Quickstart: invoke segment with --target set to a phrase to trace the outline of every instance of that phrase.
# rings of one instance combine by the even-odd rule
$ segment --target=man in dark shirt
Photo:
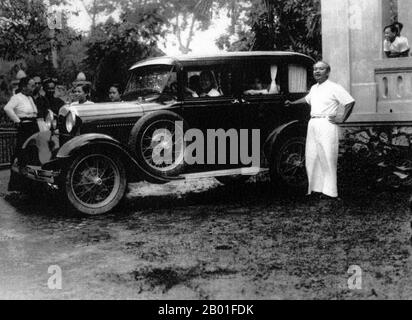
[[[47,114],[48,106],[48,100],[45,98],[43,89],[42,88],[42,84],[40,76],[36,76],[32,79],[35,81],[35,87],[33,91],[32,97],[37,108],[38,112],[38,117],[41,118],[45,118]]]
[[[55,97],[56,81],[53,79],[46,79],[43,84],[45,93],[46,93],[45,97],[47,101],[47,109],[48,109],[52,110],[57,116],[60,109],[65,103],[62,99],[58,98]]]

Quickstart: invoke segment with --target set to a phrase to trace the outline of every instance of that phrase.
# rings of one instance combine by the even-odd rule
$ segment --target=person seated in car
[[[389,58],[408,57],[410,50],[409,44],[407,38],[400,36],[400,31],[404,25],[399,23],[397,24],[393,24],[389,26],[385,27],[384,31],[385,37],[384,44],[383,44],[386,57]]]
[[[217,88],[217,84],[214,76],[212,72],[210,71],[202,71],[200,75],[199,81],[200,85],[200,90],[198,96],[201,97],[216,97],[221,96],[221,94]]]
[[[194,75],[190,77],[188,83],[188,87],[185,87],[185,91],[190,95],[193,97],[199,97],[200,87],[200,76],[198,75]]]
[[[271,87],[271,85],[264,85],[260,78],[259,77],[255,77],[254,80],[252,87],[252,89],[250,89],[244,92],[245,95],[259,95],[274,94],[278,93],[278,89],[277,85],[273,90]]]
[[[259,77],[255,77],[252,85],[252,89],[250,89],[244,92],[245,95],[254,95],[269,94],[269,90],[268,86],[265,86]]]

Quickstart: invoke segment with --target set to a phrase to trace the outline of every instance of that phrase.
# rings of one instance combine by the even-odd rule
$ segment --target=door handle
[[[240,101],[237,99],[235,99],[230,102],[233,104],[240,104]]]
[[[250,105],[251,103],[248,101],[242,98],[241,101],[242,103],[246,105]]]

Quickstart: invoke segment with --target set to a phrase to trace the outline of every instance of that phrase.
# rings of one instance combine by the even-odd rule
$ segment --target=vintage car
[[[12,169],[29,179],[46,183],[58,190],[64,197],[67,206],[88,215],[104,214],[117,206],[126,192],[127,183],[142,181],[161,184],[182,179],[198,179],[204,177],[215,177],[222,182],[238,181],[263,172],[269,172],[273,184],[283,190],[303,190],[307,184],[305,171],[304,156],[306,130],[310,107],[303,105],[284,107],[284,100],[295,100],[304,96],[313,82],[312,73],[313,60],[305,55],[289,52],[239,52],[205,56],[157,57],[138,62],[130,68],[130,77],[121,102],[80,105],[68,105],[61,108],[58,116],[49,111],[46,122],[50,130],[38,133],[26,141],[21,154],[12,165]],[[223,135],[217,146],[215,139]]]

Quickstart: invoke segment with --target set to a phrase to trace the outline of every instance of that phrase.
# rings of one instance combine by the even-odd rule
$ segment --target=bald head
[[[314,66],[318,66],[319,67],[323,66],[330,74],[331,70],[331,67],[327,62],[323,61],[319,61],[317,62],[316,62]]]
[[[323,61],[320,61],[316,63],[313,68],[313,72],[315,80],[320,84],[326,81],[329,77],[330,71],[331,73],[331,68],[329,64],[328,63]]]

